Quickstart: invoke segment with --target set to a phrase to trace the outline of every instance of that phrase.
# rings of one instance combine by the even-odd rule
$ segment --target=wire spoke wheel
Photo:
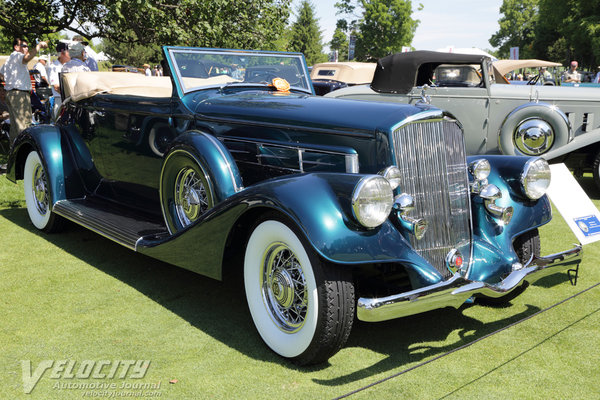
[[[268,219],[268,214],[259,220],[252,230],[247,242],[244,258],[244,283],[249,310],[258,332],[266,344],[275,352],[301,365],[320,363],[326,360],[340,349],[347,339],[351,329],[354,316],[354,288],[350,271],[331,264],[324,264],[304,237],[293,224],[289,225],[276,219]]]
[[[209,201],[206,189],[201,179],[193,168],[184,168],[177,174],[174,190],[175,207],[178,219],[182,226],[185,227],[189,225],[199,218],[202,214],[208,210],[209,206]]]
[[[276,243],[266,250],[263,266],[263,274],[262,292],[265,303],[271,312],[274,321],[283,331],[294,332],[301,328],[304,323],[306,317],[308,301],[307,287],[301,264],[293,252],[284,243]]]
[[[40,214],[44,215],[48,212],[49,204],[47,184],[46,174],[41,163],[35,165],[32,178],[32,184],[30,189],[32,190],[32,194],[36,208]]]
[[[161,174],[160,194],[161,206],[166,225],[171,234],[181,231],[201,219],[204,214],[214,206],[214,194],[212,180],[200,158],[186,150],[176,150],[166,157]]]
[[[64,220],[52,212],[52,197],[49,184],[49,178],[41,159],[39,155],[36,151],[31,151],[26,158],[23,175],[25,200],[29,217],[34,226],[39,229],[49,233],[61,230],[64,224]]]

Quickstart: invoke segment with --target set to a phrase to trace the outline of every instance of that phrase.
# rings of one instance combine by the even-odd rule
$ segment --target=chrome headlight
[[[352,208],[354,216],[359,223],[368,228],[374,228],[384,223],[390,213],[393,203],[393,192],[388,180],[381,176],[377,175],[374,175],[365,177],[359,181],[354,190],[352,196]]]
[[[378,173],[388,180],[392,189],[393,190],[397,188],[400,184],[401,176],[401,171],[395,166],[390,166]]]
[[[526,162],[526,163],[521,174],[521,185],[523,190],[527,197],[533,200],[536,200],[543,196],[550,184],[551,178],[551,172],[547,161],[541,158],[535,158]]]
[[[469,171],[474,178],[475,179],[481,181],[487,179],[490,173],[491,169],[490,162],[486,159],[477,159],[469,164]]]

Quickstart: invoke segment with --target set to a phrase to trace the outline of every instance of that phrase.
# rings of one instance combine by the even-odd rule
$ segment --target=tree
[[[500,29],[490,38],[489,43],[495,47],[499,47],[499,53],[501,57],[508,58],[511,47],[519,47],[520,58],[533,58],[534,54],[533,46],[536,24],[538,20],[538,12],[539,0],[503,0],[503,4],[500,8],[500,13],[504,15],[499,20]]]
[[[135,66],[139,67],[146,63],[155,64],[159,64],[163,57],[162,54],[161,47],[157,45],[141,45],[136,43],[132,43],[126,46],[121,43],[117,43],[107,39],[102,42],[100,48],[109,58],[113,64],[118,64]]]
[[[568,45],[563,33],[561,32],[565,20],[568,16],[570,12],[570,5],[565,1],[557,1],[539,0],[538,14],[537,23],[535,27],[533,47],[536,58],[565,63],[568,63],[569,53]]]
[[[332,40],[330,43],[330,50],[338,52],[338,61],[348,61],[348,47],[349,43],[348,38],[345,32],[339,27],[337,27],[333,35]]]
[[[291,0],[260,0],[246,1],[214,0],[209,1],[185,0],[0,0],[0,25],[9,36],[22,35],[28,38],[41,37],[49,33],[54,33],[67,29],[88,38],[103,37],[117,43],[132,43],[160,45],[180,45],[253,49],[272,49],[285,28],[283,21],[288,20]]]
[[[298,9],[298,16],[296,22],[292,24],[289,46],[290,51],[303,52],[307,62],[310,65],[328,60],[327,57],[323,52],[322,38],[317,19],[315,18],[314,7],[309,0],[303,0]]]
[[[410,45],[419,22],[420,21],[412,19],[412,4],[410,0],[359,0],[364,10],[363,16],[358,25],[359,31],[356,44],[356,58],[360,60],[370,60],[378,58],[401,51],[402,47]]]

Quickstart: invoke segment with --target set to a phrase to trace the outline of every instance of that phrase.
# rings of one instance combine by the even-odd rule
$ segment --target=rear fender
[[[53,203],[67,198],[66,179],[72,178],[79,179],[74,177],[75,171],[72,163],[69,157],[65,157],[66,145],[62,139],[60,130],[56,126],[46,125],[38,125],[26,129],[20,134],[15,142],[8,161],[8,165],[7,178],[14,182],[23,178],[23,173],[25,161],[29,152],[36,151],[39,155],[45,169],[50,188],[50,195]]]

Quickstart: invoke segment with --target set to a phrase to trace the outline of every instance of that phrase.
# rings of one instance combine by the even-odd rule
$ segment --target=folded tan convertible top
[[[552,67],[562,66],[562,64],[554,62],[547,61],[535,59],[525,59],[521,60],[500,60],[493,62],[493,65],[500,74],[504,75],[516,69],[525,68]]]

